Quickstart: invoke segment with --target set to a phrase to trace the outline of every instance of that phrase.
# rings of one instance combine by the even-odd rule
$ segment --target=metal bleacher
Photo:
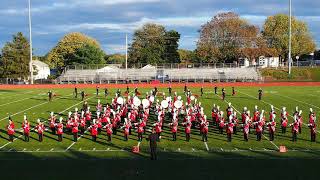
[[[258,71],[255,67],[226,66],[199,66],[201,67],[192,66],[190,69],[190,66],[181,67],[173,66],[153,66],[149,65],[139,68],[130,68],[126,69],[117,67],[110,65],[106,65],[102,68],[94,68],[90,69],[86,68],[73,68],[67,67],[62,74],[58,79],[58,83],[119,83],[131,81],[132,82],[149,82],[154,80],[158,80],[164,82],[205,82],[224,81],[222,82],[231,81],[257,81],[260,79]]]

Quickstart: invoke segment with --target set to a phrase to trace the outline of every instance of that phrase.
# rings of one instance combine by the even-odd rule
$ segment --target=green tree
[[[58,68],[62,67],[66,65],[75,63],[73,59],[72,58],[74,57],[74,53],[79,49],[86,46],[86,45],[90,45],[95,47],[99,49],[101,48],[100,45],[97,40],[96,40],[81,33],[77,32],[66,34],[58,43],[46,56],[46,60],[45,62],[52,68]]]
[[[165,39],[166,37],[165,50],[165,56],[164,58],[167,63],[180,63],[180,57],[178,52],[180,35],[177,31],[172,30],[167,32],[166,31]]]
[[[262,33],[264,37],[267,41],[269,47],[276,49],[278,55],[283,58],[287,59],[288,55],[288,45],[289,41],[288,30],[289,26],[288,25],[289,18],[288,15],[282,14],[276,14],[278,15],[268,17],[265,22],[263,28],[263,33]],[[310,32],[306,23],[302,21],[297,20],[296,18],[292,17],[292,58],[298,55],[300,56],[304,54],[309,54],[315,50],[315,44],[313,40]]]
[[[182,49],[179,49],[178,51],[180,58],[181,63],[199,63],[199,58],[197,57],[197,53],[194,51]]]
[[[67,60],[67,65],[82,64],[105,64],[105,62],[106,62],[104,58],[105,54],[104,51],[93,45],[87,44],[82,47],[76,50],[72,55],[72,56],[68,62]]]
[[[146,64],[153,64],[170,63],[179,62],[179,57],[177,52],[178,48],[178,42],[180,38],[180,34],[175,31],[169,31],[167,32],[164,26],[155,24],[145,24],[143,27],[135,31],[133,39],[133,43],[131,45],[129,49],[129,56],[128,63],[131,64],[139,63]]]
[[[125,62],[125,55],[121,54],[113,54],[109,55],[106,55],[105,58],[107,64],[124,64]]]
[[[29,76],[29,66],[30,56],[29,52],[30,46],[28,41],[26,37],[25,38],[21,32],[20,32],[13,36],[13,41],[11,42],[7,42],[3,48],[2,51],[1,65],[2,69],[2,77],[13,78],[27,79]]]

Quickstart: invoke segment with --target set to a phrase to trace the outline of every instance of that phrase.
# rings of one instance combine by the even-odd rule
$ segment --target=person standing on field
[[[75,98],[77,98],[78,94],[78,90],[76,86],[74,90]]]
[[[151,160],[157,160],[157,144],[158,138],[162,138],[160,137],[159,137],[155,130],[155,128],[153,128],[152,131],[152,133],[148,136],[147,141],[151,142],[150,143],[150,152]]]
[[[258,90],[258,97],[259,95],[258,99],[261,100],[262,98],[263,92],[261,88]]]

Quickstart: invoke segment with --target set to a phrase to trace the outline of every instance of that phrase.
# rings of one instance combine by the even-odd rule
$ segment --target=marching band
[[[170,96],[172,90],[170,85],[169,89],[169,97],[164,93],[158,92],[157,87],[147,93],[144,99],[140,99],[141,95],[136,87],[131,97],[128,89],[126,90],[125,96],[121,96],[120,89],[115,95],[110,104],[103,104],[99,99],[96,105],[96,112],[94,116],[87,101],[84,101],[82,108],[80,111],[76,107],[74,112],[69,112],[67,120],[62,117],[58,119],[54,112],[50,113],[47,123],[38,119],[38,123],[33,129],[38,135],[40,143],[42,142],[44,133],[50,129],[52,135],[57,135],[59,143],[63,140],[63,134],[66,133],[73,135],[73,141],[76,142],[81,134],[82,135],[89,131],[93,141],[97,141],[97,136],[101,135],[102,129],[106,133],[108,142],[112,142],[112,136],[117,134],[118,131],[122,131],[124,140],[127,141],[134,130],[137,134],[137,140],[141,142],[146,131],[154,128],[159,142],[164,129],[172,133],[172,141],[177,141],[177,134],[181,125],[185,135],[185,139],[188,143],[191,139],[192,131],[198,130],[202,136],[202,141],[208,141],[208,134],[212,129],[216,128],[220,134],[226,133],[228,142],[232,142],[232,136],[242,129],[244,141],[249,141],[250,129],[255,130],[256,140],[261,141],[264,131],[268,131],[270,141],[274,141],[277,124],[277,114],[272,104],[269,113],[269,119],[266,119],[264,110],[260,110],[256,105],[252,115],[246,106],[240,115],[241,121],[238,120],[236,109],[229,103],[225,112],[220,110],[220,107],[214,104],[211,113],[211,120],[205,115],[204,108],[201,103],[193,93],[185,85],[185,103],[176,91]],[[293,114],[293,122],[289,124],[289,114],[284,106],[280,112],[279,123],[281,129],[281,133],[286,134],[287,127],[292,127],[292,142],[297,141],[298,134],[301,134],[303,122],[302,115],[302,111],[297,106]],[[310,129],[311,141],[316,142],[316,115],[312,108],[310,108],[309,121],[307,125]],[[25,142],[29,142],[30,130],[30,124],[25,114],[24,116],[21,132],[23,133]],[[9,116],[9,123],[7,127],[7,133],[12,143],[16,129],[13,121]],[[225,89],[222,87],[222,99],[225,99]],[[152,124],[150,121],[150,117],[157,118]],[[262,90],[259,90],[259,100],[262,95]],[[204,90],[201,86],[201,96]],[[234,87],[232,94],[235,95]]]

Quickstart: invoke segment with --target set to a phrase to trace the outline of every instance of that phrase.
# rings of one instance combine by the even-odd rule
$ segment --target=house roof
[[[35,60],[33,60],[32,63],[33,65],[41,67],[49,67],[48,64],[45,63],[41,61]]]

